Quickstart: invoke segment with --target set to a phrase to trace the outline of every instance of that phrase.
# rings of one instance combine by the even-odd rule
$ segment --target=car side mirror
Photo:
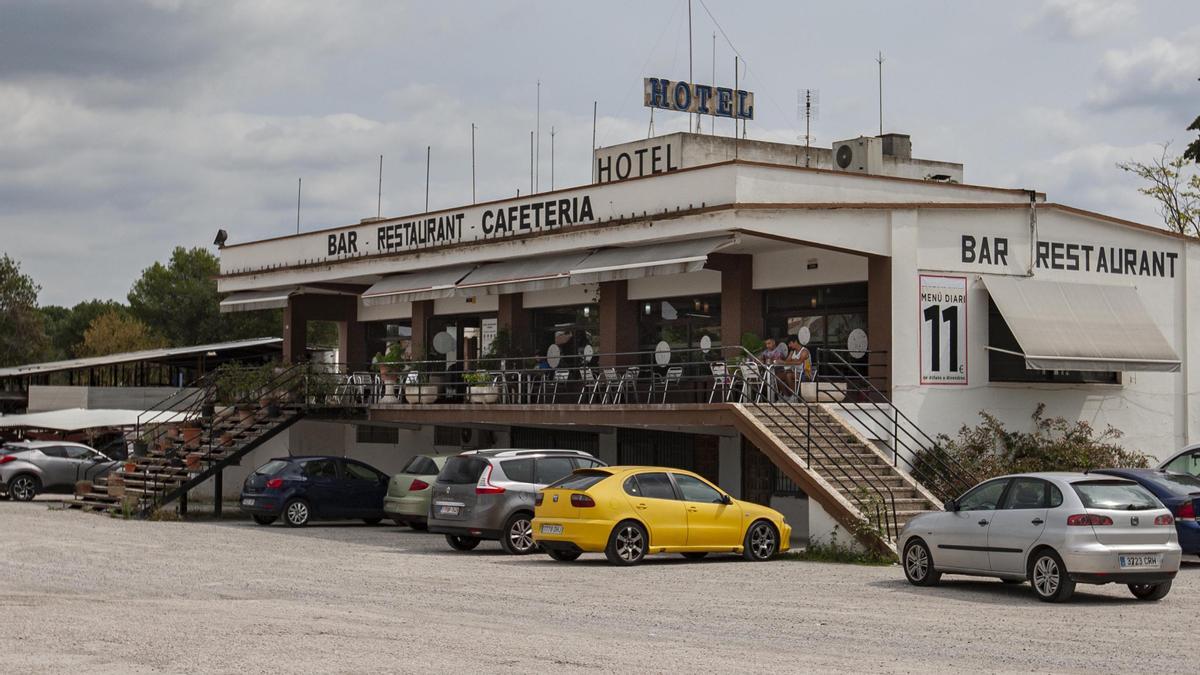
[[[722,494],[721,503],[725,505],[732,505],[733,501],[731,497],[727,494]]]
[[[944,511],[949,512],[957,512],[959,509],[959,505],[955,499],[951,499],[944,501]]]

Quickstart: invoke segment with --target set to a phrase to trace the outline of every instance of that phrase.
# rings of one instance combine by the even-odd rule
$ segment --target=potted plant
[[[384,389],[381,402],[397,402],[396,386],[399,380],[400,373],[404,371],[407,364],[404,347],[401,342],[393,342],[388,347],[386,351],[375,355],[373,360],[379,372],[384,385]]]
[[[189,448],[195,448],[199,446],[203,429],[199,422],[189,421],[184,424],[181,431],[184,447]]]
[[[126,461],[123,465],[123,473],[127,474],[132,473],[136,471],[138,467],[137,463],[132,461]]]
[[[468,385],[468,400],[473,403],[495,403],[499,397],[499,391],[494,380],[494,376],[485,371],[466,372],[462,377],[464,383]]]
[[[429,383],[428,376],[424,373],[415,370],[405,373],[404,392],[406,402],[410,404],[430,404],[436,402],[438,395],[438,385]]]

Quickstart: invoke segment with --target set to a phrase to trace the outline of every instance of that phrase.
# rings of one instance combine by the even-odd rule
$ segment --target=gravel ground
[[[729,555],[696,563],[661,556],[633,569],[609,567],[600,556],[585,556],[575,564],[559,564],[542,555],[513,559],[489,543],[468,554],[450,552],[441,538],[391,526],[318,525],[300,530],[257,526],[248,521],[166,522],[125,521],[33,504],[0,503],[0,662],[5,672],[404,672],[600,670],[611,671],[935,671],[939,670],[1155,672],[1182,667],[1177,639],[1179,627],[1191,624],[1200,590],[1200,567],[1184,568],[1170,596],[1158,604],[1136,602],[1123,586],[1084,587],[1073,603],[1059,606],[1036,602],[1027,585],[1012,587],[989,580],[954,579],[935,589],[908,586],[899,567],[866,567],[785,561],[751,565]]]

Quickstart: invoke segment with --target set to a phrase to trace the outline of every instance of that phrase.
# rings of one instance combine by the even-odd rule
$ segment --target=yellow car
[[[692,472],[660,467],[617,466],[579,470],[539,492],[532,524],[534,540],[556,561],[573,561],[585,552],[603,552],[611,563],[622,565],[638,564],[646,555],[656,553],[680,553],[695,560],[713,552],[740,553],[750,561],[764,561],[790,548],[791,529],[780,513],[769,508],[735,499]]]

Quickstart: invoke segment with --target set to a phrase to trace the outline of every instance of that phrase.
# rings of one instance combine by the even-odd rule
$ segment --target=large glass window
[[[720,295],[702,295],[698,296],[638,301],[639,327],[639,350],[652,352],[660,342],[665,341],[673,350],[684,349],[701,349],[703,338],[708,337],[711,344],[712,354],[717,355],[722,344]],[[694,354],[684,360],[698,360]]]
[[[599,328],[599,309],[597,304],[564,307],[540,308],[531,311],[531,344],[524,345],[519,341],[523,338],[513,337],[517,344],[530,353],[546,354],[551,346],[557,346],[559,355],[569,357],[583,353],[585,347],[592,346],[594,351],[598,351],[600,339]]]
[[[1120,376],[1119,372],[1105,372],[1058,370],[1037,370],[1027,368],[1023,357],[1016,354],[1002,352],[998,350],[1021,353],[1021,348],[995,303],[989,297],[988,326],[988,345],[994,349],[988,349],[989,382],[1015,382],[1032,383],[1043,382],[1120,384]]]
[[[765,329],[763,337],[783,339],[796,334],[804,346],[808,347],[817,365],[821,365],[818,349],[838,350],[840,356],[850,363],[867,363],[866,351],[860,351],[867,337],[867,285],[864,281],[855,283],[767,290],[764,294],[765,312]]]

